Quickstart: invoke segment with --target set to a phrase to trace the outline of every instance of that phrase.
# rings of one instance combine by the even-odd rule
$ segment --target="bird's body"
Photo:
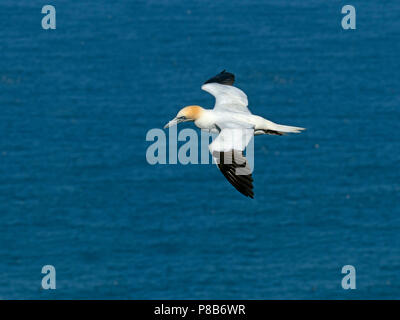
[[[200,116],[193,122],[197,127],[204,130],[210,130],[215,133],[219,133],[218,128],[217,130],[218,123],[225,122],[230,122],[245,123],[254,129],[255,133],[254,135],[264,134],[270,132],[269,134],[273,134],[274,130],[279,136],[279,133],[301,132],[302,128],[286,126],[279,125],[260,116],[256,115],[238,112],[220,111],[212,109],[202,109],[200,112]]]
[[[219,134],[209,146],[210,152],[216,160],[218,167],[231,184],[241,193],[252,198],[254,197],[251,171],[243,154],[243,152],[253,135],[267,134],[274,135],[282,135],[288,133],[300,133],[305,128],[281,125],[277,124],[262,117],[251,113],[248,108],[248,100],[246,94],[241,90],[232,86],[234,82],[234,75],[224,71],[204,83],[202,89],[214,95],[216,99],[215,105],[213,109],[205,109],[196,105],[188,106],[180,110],[175,118],[168,123],[165,128],[183,121],[194,121],[194,124],[200,129]]]

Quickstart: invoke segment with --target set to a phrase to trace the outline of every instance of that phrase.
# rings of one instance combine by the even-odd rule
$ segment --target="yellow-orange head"
[[[167,124],[164,128],[167,128],[173,125],[175,125],[181,122],[192,121],[194,121],[198,119],[201,115],[204,109],[201,107],[197,105],[191,105],[183,108],[179,111],[176,117]]]

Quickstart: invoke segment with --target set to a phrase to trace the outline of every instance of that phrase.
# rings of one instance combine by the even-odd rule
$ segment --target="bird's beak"
[[[164,127],[164,129],[165,129],[178,124],[178,120],[179,119],[175,118],[173,119],[167,123]]]
[[[168,122],[164,127],[164,129],[165,129],[178,124],[178,123],[186,121],[184,119],[175,117],[175,118]]]

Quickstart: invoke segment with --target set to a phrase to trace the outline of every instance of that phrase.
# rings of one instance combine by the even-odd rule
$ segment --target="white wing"
[[[254,128],[248,128],[246,124],[234,123],[228,123],[218,124],[219,127],[223,127],[216,139],[208,146],[218,167],[227,180],[240,192],[246,196],[254,198],[253,185],[252,170],[243,152],[253,136],[254,132]]]
[[[221,110],[235,112],[239,112],[244,113],[251,114],[248,108],[247,109],[248,103],[247,95],[241,90],[235,87],[229,85],[225,85],[217,83],[210,83],[202,85],[201,89],[213,95],[216,100],[214,108],[216,110]]]
[[[213,153],[214,151],[221,152],[225,152],[233,150],[243,151],[249,143],[251,139],[254,135],[254,128],[245,123],[239,122],[226,122],[222,123],[216,123],[221,130],[219,134],[209,146],[210,152]]]

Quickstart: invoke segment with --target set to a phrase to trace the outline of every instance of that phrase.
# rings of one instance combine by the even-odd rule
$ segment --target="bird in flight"
[[[219,169],[229,182],[240,192],[247,197],[254,198],[252,172],[244,155],[243,152],[253,136],[262,134],[275,135],[283,135],[287,133],[300,133],[305,128],[277,124],[257,115],[253,115],[248,108],[248,102],[247,95],[241,90],[233,86],[235,79],[235,75],[224,70],[205,82],[202,86],[201,89],[211,94],[215,97],[215,105],[213,109],[205,109],[197,105],[186,106],[179,111],[175,118],[168,122],[164,129],[182,122],[191,121],[199,128],[214,133],[218,133],[218,135],[208,147]]]

